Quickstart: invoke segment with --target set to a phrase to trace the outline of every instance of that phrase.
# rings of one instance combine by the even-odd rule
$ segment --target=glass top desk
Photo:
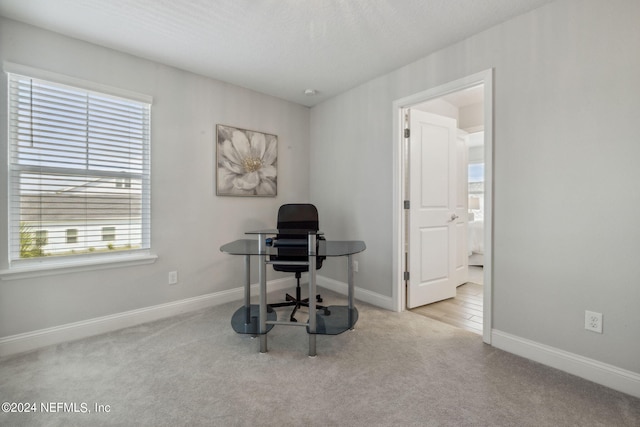
[[[316,238],[323,233],[314,231],[286,230],[271,229],[247,232],[246,234],[255,235],[258,239],[241,239],[222,245],[220,251],[233,255],[241,255],[245,256],[244,305],[234,313],[231,323],[234,330],[238,333],[260,335],[260,352],[267,352],[267,333],[276,325],[306,326],[309,337],[309,356],[316,356],[316,334],[336,335],[353,328],[358,318],[358,312],[353,303],[354,287],[352,255],[364,251],[366,247],[364,241],[329,241]],[[309,266],[309,295],[316,295],[316,256],[333,257],[346,256],[348,272],[348,306],[327,306],[330,314],[325,315],[324,311],[317,312],[315,298],[310,298],[308,323],[278,321],[276,313],[266,302],[266,264],[300,264]],[[260,257],[258,276],[259,280],[259,305],[250,304],[250,256]],[[269,256],[285,255],[306,257],[308,261],[270,261]],[[278,234],[299,235],[301,239],[287,239],[273,240],[268,237]],[[306,238],[307,245],[300,246],[300,240]]]

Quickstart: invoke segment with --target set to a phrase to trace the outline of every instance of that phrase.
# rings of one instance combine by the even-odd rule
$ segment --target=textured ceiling
[[[539,7],[552,0],[0,0],[0,15],[98,44],[309,106],[416,60],[515,16]],[[316,96],[308,96],[303,93],[308,88],[317,90]]]

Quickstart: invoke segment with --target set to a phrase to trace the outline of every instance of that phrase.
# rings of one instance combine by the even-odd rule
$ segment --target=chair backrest
[[[285,204],[278,209],[277,228],[283,230],[307,230],[318,231],[319,227],[318,212],[316,207],[311,204]],[[298,254],[306,252],[306,248],[305,243],[307,238],[298,234],[283,234],[276,235],[275,246],[280,238],[285,240],[297,239],[301,240],[302,248],[295,249],[293,248],[285,248],[279,249],[279,255],[270,258],[284,260],[299,260],[307,258]],[[308,271],[308,266],[301,266],[273,265],[274,269],[278,271],[299,272]],[[316,269],[321,268],[324,257],[316,257]]]
[[[319,227],[318,212],[316,207],[311,204],[286,204],[279,207],[277,222],[277,228],[283,230],[287,229],[292,230],[309,230],[318,231]]]

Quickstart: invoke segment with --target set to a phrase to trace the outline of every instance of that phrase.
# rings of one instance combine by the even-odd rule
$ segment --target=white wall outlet
[[[170,285],[174,285],[178,283],[178,272],[176,271],[170,271],[168,275],[168,284]]]
[[[353,270],[354,272],[358,272],[359,270],[359,265],[357,260],[354,260],[352,261],[353,265]]]
[[[603,333],[603,317],[601,313],[594,312],[590,311],[585,311],[585,329],[588,330],[599,333]]]

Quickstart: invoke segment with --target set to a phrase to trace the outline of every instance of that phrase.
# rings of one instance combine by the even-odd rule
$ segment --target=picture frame
[[[216,195],[221,196],[260,197],[277,197],[277,175],[278,136],[267,133],[239,128],[226,125],[216,124]]]

